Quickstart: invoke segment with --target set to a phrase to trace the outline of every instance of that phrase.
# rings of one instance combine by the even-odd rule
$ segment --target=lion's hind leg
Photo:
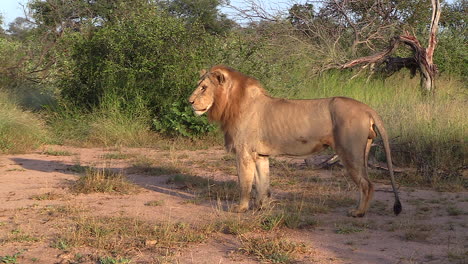
[[[372,140],[367,139],[367,134],[361,135],[362,134],[355,135],[357,134],[348,133],[339,138],[340,144],[336,144],[336,151],[343,163],[348,175],[350,176],[359,188],[360,196],[357,208],[350,210],[348,215],[355,217],[361,217],[365,215],[370,205],[374,190],[373,186],[368,177],[367,168],[367,158]]]

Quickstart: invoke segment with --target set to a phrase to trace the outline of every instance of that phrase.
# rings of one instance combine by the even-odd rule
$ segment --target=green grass
[[[150,131],[150,127],[146,124],[144,119],[133,119],[132,117],[128,117],[123,114],[117,114],[99,113],[94,116],[94,120],[90,125],[90,133],[87,141],[92,145],[105,146],[107,147],[114,146],[142,147],[152,143],[156,135]]]
[[[131,259],[123,258],[104,257],[103,257],[99,258],[99,264],[120,264],[131,263]]]
[[[65,251],[69,249],[70,249],[69,241],[65,240],[67,239],[60,238],[58,238],[54,240],[50,246],[53,248],[59,249]]]
[[[10,256],[11,255],[0,256],[0,263],[10,264],[19,263],[18,260],[18,259],[22,253],[20,252],[18,252],[14,254]]]
[[[54,143],[61,144],[67,144],[81,146],[94,146],[117,147],[123,146],[132,147],[140,147],[152,145],[161,137],[150,131],[150,123],[151,119],[148,114],[148,110],[141,105],[136,106],[136,109],[122,110],[118,101],[111,98],[104,98],[101,106],[90,111],[86,111],[71,105],[61,105],[53,109],[50,109],[46,116],[48,124],[54,136]]]
[[[48,134],[43,121],[31,112],[25,111],[18,106],[13,99],[6,93],[0,90],[0,153],[20,153],[32,150],[47,142],[48,140]]]

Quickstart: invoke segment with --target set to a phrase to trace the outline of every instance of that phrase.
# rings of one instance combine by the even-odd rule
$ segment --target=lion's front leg
[[[237,160],[237,165],[238,177],[240,189],[240,200],[238,205],[234,207],[232,211],[237,212],[245,212],[249,207],[249,203],[255,171],[255,162],[251,154],[246,151],[238,151],[236,156]]]

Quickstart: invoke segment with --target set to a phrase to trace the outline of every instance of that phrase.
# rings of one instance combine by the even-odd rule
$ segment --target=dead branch
[[[421,88],[427,93],[433,93],[435,89],[434,81],[435,77],[438,72],[437,67],[433,62],[433,56],[437,41],[436,37],[438,29],[438,24],[441,12],[440,4],[439,0],[432,0],[432,6],[433,10],[432,14],[431,27],[428,47],[424,48],[415,36],[406,31],[403,35],[393,37],[390,41],[389,46],[385,50],[372,55],[355,59],[348,62],[340,66],[341,69],[353,68],[359,65],[363,68],[368,66],[375,71],[381,72],[388,76],[404,68],[408,68],[413,77],[419,70],[421,79]],[[391,54],[397,49],[400,44],[404,44],[412,50],[414,56],[405,58],[397,57],[391,57]]]

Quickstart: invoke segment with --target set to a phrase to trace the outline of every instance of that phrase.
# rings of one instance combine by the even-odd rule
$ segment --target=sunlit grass
[[[30,112],[25,111],[19,107],[7,93],[0,91],[0,153],[16,153],[25,152],[37,148],[48,140],[46,128],[42,121],[37,116]]]

